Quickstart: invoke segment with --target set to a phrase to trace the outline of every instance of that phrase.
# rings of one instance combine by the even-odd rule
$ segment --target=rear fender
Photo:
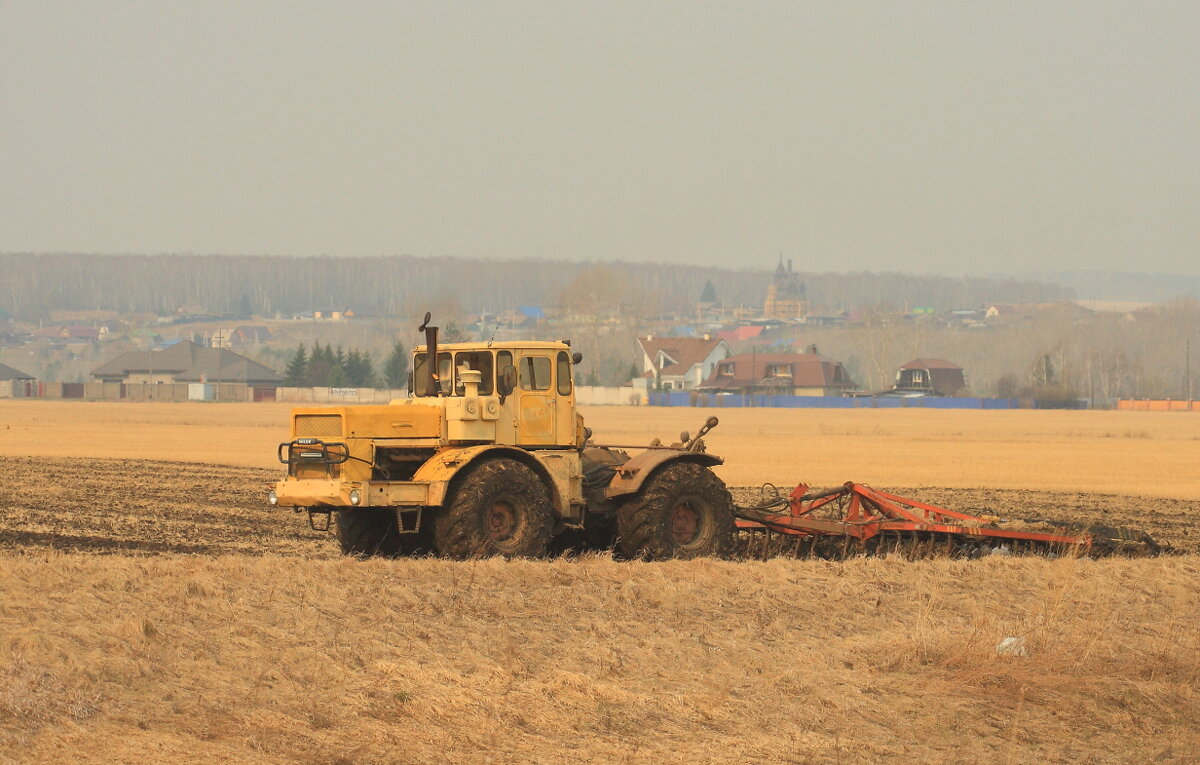
[[[638,493],[650,476],[672,464],[684,462],[710,467],[723,464],[723,458],[701,452],[692,452],[670,449],[650,449],[635,456],[618,468],[612,481],[605,492],[605,498],[613,499]]]

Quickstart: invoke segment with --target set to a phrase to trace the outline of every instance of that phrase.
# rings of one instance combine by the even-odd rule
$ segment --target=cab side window
[[[498,377],[503,375],[505,368],[513,365],[513,357],[511,351],[501,350],[496,355],[496,369]]]
[[[551,362],[549,358],[540,356],[526,356],[521,359],[518,370],[519,383],[522,390],[532,391],[549,390],[551,381]]]
[[[572,389],[571,372],[571,362],[566,352],[560,351],[557,356],[557,390],[558,394],[563,396],[570,395]]]

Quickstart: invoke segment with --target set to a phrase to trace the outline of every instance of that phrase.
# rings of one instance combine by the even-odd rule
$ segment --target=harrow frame
[[[926,540],[932,547],[943,541],[948,547],[958,543],[1007,543],[1017,547],[1037,547],[1088,554],[1100,546],[1112,552],[1113,542],[1125,542],[1122,548],[1146,547],[1157,553],[1159,547],[1146,535],[1105,528],[1106,534],[1074,533],[1064,525],[1051,533],[999,528],[1000,518],[995,516],[975,516],[892,494],[855,482],[847,482],[840,487],[810,494],[808,485],[800,483],[785,500],[779,498],[756,507],[735,507],[736,526],[739,531],[767,531],[817,542],[841,539],[846,546],[891,538]],[[785,503],[788,512],[778,512]]]

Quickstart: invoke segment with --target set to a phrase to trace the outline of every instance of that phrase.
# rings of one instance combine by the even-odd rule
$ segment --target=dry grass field
[[[1186,414],[1083,412],[800,411],[728,410],[707,442],[729,461],[722,474],[731,485],[858,480],[970,511],[1026,505],[1032,513],[1088,522],[1139,524],[1184,554],[1152,559],[855,560],[628,563],[598,555],[543,561],[350,560],[338,556],[332,537],[309,531],[303,517],[269,509],[261,498],[278,469],[272,450],[286,435],[287,404],[108,404],[0,401],[0,461],[7,479],[0,496],[0,762],[843,762],[1195,762],[1200,736],[1200,418]],[[709,411],[595,407],[585,412],[600,441],[635,444],[697,428]],[[1026,655],[1001,655],[995,647],[1005,637],[1024,638]]]
[[[1200,740],[1200,640],[1194,628],[1199,570],[1196,557],[1139,561],[1042,560],[793,562],[629,564],[604,560],[456,563],[428,560],[367,561],[231,556],[96,557],[43,552],[0,557],[0,757],[22,762],[502,763],[611,762],[977,763],[1193,762]],[[998,655],[994,646],[1007,635],[1026,638],[1026,657]]]

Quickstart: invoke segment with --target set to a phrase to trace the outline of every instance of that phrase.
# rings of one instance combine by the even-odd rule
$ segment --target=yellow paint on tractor
[[[292,440],[280,445],[280,459],[288,465],[288,476],[273,486],[271,503],[315,514],[337,513],[339,537],[345,552],[359,554],[419,548],[411,540],[433,535],[436,550],[460,557],[475,554],[535,555],[544,552],[552,536],[569,526],[614,534],[618,505],[626,506],[658,468],[676,461],[706,466],[720,461],[702,454],[702,440],[629,458],[623,451],[585,445],[587,439],[582,417],[576,412],[573,369],[580,359],[565,342],[436,343],[436,331],[426,321],[427,344],[414,349],[410,397],[382,406],[304,406],[292,410]],[[618,466],[624,470],[618,495],[603,492]],[[716,511],[727,513],[727,492],[718,498]],[[699,548],[687,554],[713,552]]]

